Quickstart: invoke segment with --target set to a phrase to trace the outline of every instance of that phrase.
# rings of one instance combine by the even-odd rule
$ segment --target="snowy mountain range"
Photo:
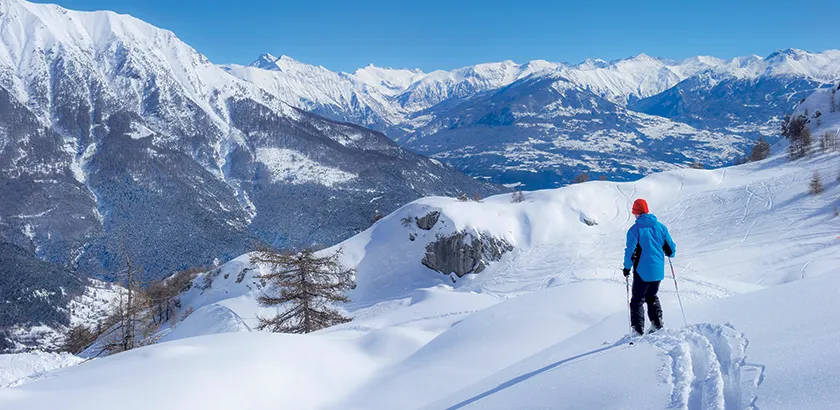
[[[582,171],[623,179],[634,179],[649,172],[697,162],[716,167],[738,159],[760,134],[773,141],[778,138],[778,119],[793,110],[794,105],[819,86],[840,79],[840,51],[830,50],[815,54],[788,48],[763,58],[754,55],[727,60],[702,56],[674,61],[642,55],[616,61],[590,60],[573,65],[538,60],[519,65],[511,61],[483,64],[447,71],[396,70],[369,66],[352,73],[338,73],[283,57],[264,55],[249,66],[225,65],[227,71],[256,85],[292,105],[336,119],[361,124],[382,131],[414,151],[440,159],[474,176],[505,184],[522,183],[531,188],[553,187],[568,182]]]
[[[75,12],[53,5],[34,4],[18,0],[0,1],[0,222],[0,238],[32,251],[40,258],[108,279],[121,269],[121,244],[149,276],[162,277],[177,269],[237,256],[258,240],[285,247],[332,243],[366,228],[377,213],[386,213],[409,201],[425,195],[492,194],[503,188],[479,182],[446,166],[400,148],[383,134],[350,124],[338,123],[291,107],[272,94],[229,74],[170,33],[129,16],[106,12]]]

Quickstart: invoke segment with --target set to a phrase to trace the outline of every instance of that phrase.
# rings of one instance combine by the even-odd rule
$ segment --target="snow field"
[[[247,254],[199,277],[182,301],[197,312],[172,330],[167,342],[58,371],[48,379],[0,391],[0,407],[35,409],[60,405],[67,409],[97,408],[98,403],[129,397],[129,408],[274,408],[279,403],[300,409],[483,408],[605,408],[620,409],[829,408],[840,399],[832,384],[840,375],[840,356],[834,348],[840,340],[840,324],[831,316],[837,311],[839,220],[832,215],[840,190],[836,181],[826,181],[826,191],[818,196],[807,195],[807,184],[814,169],[829,176],[838,165],[838,154],[827,154],[792,163],[777,157],[758,163],[712,171],[686,169],[652,175],[634,183],[589,182],[561,189],[526,193],[523,203],[511,203],[509,194],[488,198],[481,202],[461,202],[448,198],[425,198],[401,208],[362,233],[325,252],[343,249],[342,262],[357,269],[357,285],[347,309],[357,320],[310,335],[276,335],[242,331],[253,327],[257,316],[273,313],[254,302],[262,288]],[[652,211],[668,226],[677,244],[676,268],[689,325],[684,328],[671,281],[666,279],[661,292],[667,329],[627,346],[626,293],[620,271],[625,233],[631,222],[630,204],[637,197],[647,198]],[[420,264],[428,242],[458,231],[504,239],[516,248],[478,274],[459,278],[434,272]],[[436,209],[442,214],[431,231],[420,230],[410,217],[421,217]]]
[[[840,338],[840,323],[831,318],[838,307],[837,292],[840,276],[831,274],[755,292],[691,305],[695,324],[679,329],[668,329],[644,337],[634,346],[628,346],[626,338],[599,346],[598,340],[607,340],[626,319],[616,315],[584,331],[445,399],[434,403],[426,408],[514,408],[712,409],[757,408],[766,409],[835,408],[838,394],[833,386],[840,374],[840,353],[829,346]],[[799,303],[779,303],[780,300],[795,300]]]

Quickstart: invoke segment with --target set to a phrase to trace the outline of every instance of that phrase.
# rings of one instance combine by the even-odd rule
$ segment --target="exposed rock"
[[[440,211],[432,211],[427,214],[423,217],[417,218],[416,223],[419,228],[425,230],[431,230],[434,225],[436,224],[439,219],[440,215]]]
[[[587,225],[590,226],[594,226],[598,224],[595,218],[582,214],[581,215],[581,221]]]
[[[241,270],[236,279],[236,283],[240,283],[244,280],[246,273],[250,270],[252,270],[252,268],[246,268],[242,270]]]
[[[500,260],[504,253],[513,250],[513,246],[504,240],[483,234],[477,238],[470,234],[463,232],[459,232],[448,236],[439,236],[436,241],[429,243],[426,248],[426,253],[422,261],[423,265],[440,273],[447,274],[455,273],[459,278],[469,273],[479,273],[485,269],[488,263]]]

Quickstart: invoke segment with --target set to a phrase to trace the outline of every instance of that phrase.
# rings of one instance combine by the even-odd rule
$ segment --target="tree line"
[[[178,320],[182,320],[190,313],[191,309],[182,309],[180,295],[191,287],[193,281],[199,273],[207,269],[197,268],[180,271],[165,279],[144,281],[140,279],[141,269],[134,265],[128,251],[122,248],[122,257],[126,267],[118,273],[118,296],[109,308],[107,315],[93,326],[78,324],[72,326],[67,330],[60,350],[76,354],[86,351],[93,357],[118,353],[156,342],[156,334],[163,324],[169,323],[174,326]]]
[[[258,329],[274,332],[303,334],[350,321],[337,305],[350,301],[346,294],[355,287],[355,270],[343,268],[340,263],[341,251],[323,256],[310,247],[297,252],[259,245],[249,261],[263,272],[255,277],[262,282],[263,293],[256,299],[262,307],[276,307],[276,316],[258,317]],[[192,307],[182,306],[181,294],[190,289],[199,274],[212,270],[208,268],[195,268],[178,272],[165,279],[145,282],[138,280],[140,269],[133,265],[129,253],[122,250],[125,267],[118,275],[122,287],[107,316],[93,327],[77,324],[67,330],[61,350],[76,354],[84,352],[93,357],[118,353],[157,342],[160,327],[168,323],[172,327],[192,313]],[[212,276],[208,272],[205,283],[204,287],[212,286]]]

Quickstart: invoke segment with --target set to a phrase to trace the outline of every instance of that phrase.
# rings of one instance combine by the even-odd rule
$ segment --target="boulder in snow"
[[[419,228],[425,230],[431,230],[439,219],[440,215],[440,211],[433,211],[420,218],[417,218],[416,223]]]
[[[500,260],[503,254],[512,250],[513,246],[505,240],[482,234],[477,237],[465,232],[459,232],[446,236],[440,236],[434,241],[429,243],[426,248],[426,253],[422,261],[424,266],[444,274],[455,273],[459,278],[469,273],[481,273],[489,262]]]

